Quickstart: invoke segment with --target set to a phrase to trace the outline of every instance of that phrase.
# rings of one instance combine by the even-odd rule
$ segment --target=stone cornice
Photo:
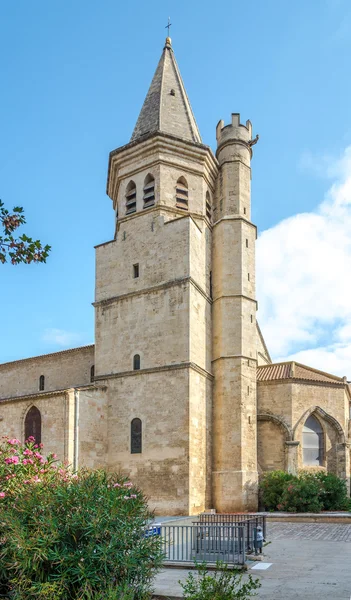
[[[258,301],[253,298],[251,298],[243,294],[231,294],[225,295],[226,294],[216,297],[218,298],[213,298],[212,302],[214,303],[220,300],[230,298],[243,298],[249,301],[254,303],[256,306],[257,308],[258,304]]]
[[[233,354],[235,355],[230,355],[224,356],[222,355],[216,358],[211,361],[212,363],[216,362],[220,360],[233,359],[240,359],[249,360],[254,362],[257,363],[257,358],[250,357],[246,355],[238,354]]]
[[[214,181],[218,171],[218,162],[209,146],[199,143],[188,141],[181,138],[160,132],[156,132],[138,139],[111,152],[109,156],[109,162],[107,184],[107,194],[112,198],[115,192],[116,184],[116,170],[112,174],[112,168],[117,166],[121,163],[128,164],[128,162],[135,163],[138,158],[144,159],[153,152],[158,151],[175,155],[179,155],[182,159],[187,158],[205,164]],[[160,159],[156,162],[161,162],[165,159]]]
[[[91,384],[81,385],[68,388],[64,388],[59,390],[46,391],[33,393],[20,396],[15,396],[3,398],[0,398],[0,405],[3,403],[7,403],[15,401],[23,401],[35,399],[45,399],[43,398],[58,396],[67,394],[76,390],[79,391],[84,391],[88,390],[92,391],[97,390],[105,390],[107,386],[100,385],[96,385],[93,383]]]
[[[212,303],[212,300],[206,293],[195,281],[192,277],[188,276],[182,278],[176,279],[143,289],[125,293],[92,303],[93,307],[102,306],[100,305],[106,306],[125,299],[135,296],[139,296],[147,294],[156,292],[160,290],[165,289],[172,287],[179,286],[189,283],[194,286],[201,295],[210,303]]]
[[[244,222],[255,230],[256,234],[256,240],[257,238],[257,226],[247,219],[239,215],[237,216],[233,215],[231,216],[226,216],[222,217],[215,222],[213,224],[213,228],[217,226],[221,223],[227,221],[240,221]]]
[[[146,368],[138,370],[132,370],[95,376],[95,381],[103,381],[107,379],[115,379],[125,377],[139,376],[149,374],[160,372],[175,370],[186,369],[191,369],[197,372],[212,381],[214,378],[213,374],[207,371],[195,363],[190,361],[186,362],[172,364],[155,367]]]

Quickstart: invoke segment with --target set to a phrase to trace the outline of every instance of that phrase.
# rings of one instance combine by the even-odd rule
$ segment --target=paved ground
[[[249,570],[251,574],[260,578],[262,585],[259,591],[258,599],[268,600],[351,600],[351,525],[325,524],[310,524],[272,523],[268,525],[267,540],[272,542],[264,548],[264,561],[272,565],[265,571]],[[166,569],[156,577],[155,593],[177,597],[181,597],[181,588],[177,580],[185,581],[188,571],[183,569]]]

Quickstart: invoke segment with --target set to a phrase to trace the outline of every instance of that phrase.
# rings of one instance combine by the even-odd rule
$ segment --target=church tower
[[[233,113],[231,125],[225,126],[222,120],[217,124],[217,156],[219,164],[214,211],[213,242],[213,357],[212,366],[214,378],[213,405],[213,504],[219,512],[255,510],[257,505],[256,376],[256,340],[255,251],[256,229],[250,220],[250,195],[251,175],[250,162],[252,154],[252,128],[249,120],[246,125],[240,124],[240,115]]]
[[[128,474],[142,489],[159,514],[194,514],[211,506],[211,496],[212,350],[211,283],[212,223],[212,207],[218,163],[209,147],[203,144],[172,49],[171,40],[167,38],[163,52],[129,143],[110,153],[107,188],[115,213],[115,235],[113,240],[96,248],[95,348],[95,380],[105,386],[108,399],[108,465],[111,470],[120,470]]]

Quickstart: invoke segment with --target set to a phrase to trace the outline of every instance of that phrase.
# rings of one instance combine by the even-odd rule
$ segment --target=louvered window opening
[[[126,215],[136,212],[136,187],[132,187],[126,194]]]
[[[132,420],[131,425],[131,453],[134,454],[141,453],[142,451],[142,423],[140,419],[136,418]]]
[[[206,217],[207,217],[210,222],[212,218],[212,211],[211,204],[209,199],[206,199]]]
[[[145,185],[144,188],[144,197],[143,195],[144,203],[144,208],[148,208],[155,205],[155,184],[154,180]]]
[[[188,191],[187,187],[182,184],[178,183],[177,182],[176,191],[176,206],[184,210],[188,210]]]
[[[25,441],[30,437],[34,437],[36,445],[41,443],[41,414],[39,410],[33,405],[28,412],[25,419]]]

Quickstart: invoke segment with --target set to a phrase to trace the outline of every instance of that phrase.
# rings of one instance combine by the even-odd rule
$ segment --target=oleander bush
[[[275,471],[267,472],[260,478],[260,498],[265,510],[269,511],[280,510],[276,507],[281,503],[281,499],[285,485],[297,479],[292,474],[279,470]]]
[[[322,510],[349,510],[350,506],[350,500],[347,494],[346,481],[333,474],[318,470],[306,470],[300,472],[298,476],[294,476],[282,471],[273,471],[263,475],[260,482],[260,493],[262,502],[266,510],[274,510],[290,512],[319,512]]]
[[[250,575],[247,576],[243,570],[239,569],[229,569],[225,563],[218,561],[214,572],[209,573],[206,563],[196,563],[196,574],[189,573],[185,583],[179,582],[183,590],[183,596],[185,600],[247,600],[257,595],[255,591],[261,586],[259,579],[255,579]]]
[[[163,561],[159,536],[146,536],[145,530],[152,515],[148,511],[146,500],[141,491],[124,477],[98,470],[94,471],[82,470],[73,475],[67,466],[57,464],[55,454],[45,457],[32,438],[22,445],[18,440],[8,440],[0,445],[0,596],[15,600],[93,600],[143,600],[149,597],[152,578]]]

